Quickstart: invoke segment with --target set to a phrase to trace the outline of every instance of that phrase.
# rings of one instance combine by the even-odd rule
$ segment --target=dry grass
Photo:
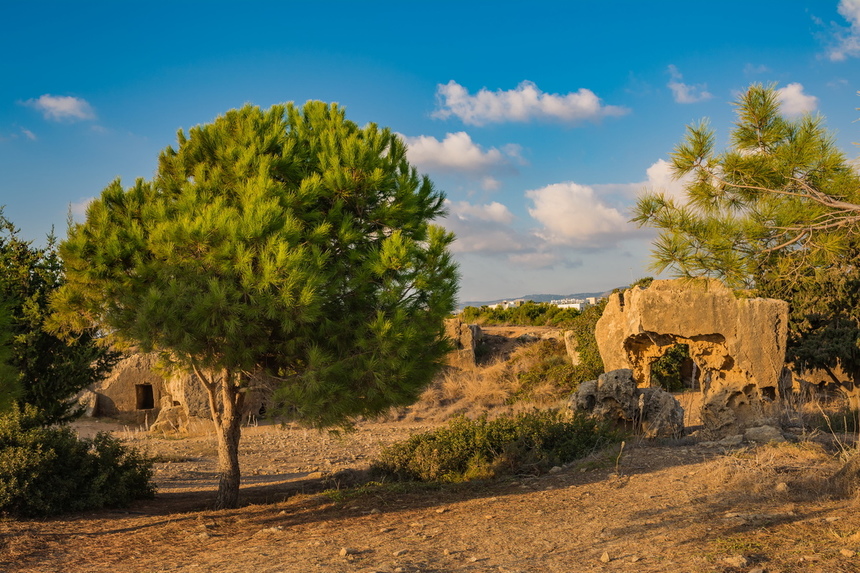
[[[830,498],[840,493],[830,478],[841,464],[839,457],[830,452],[821,444],[807,441],[797,443],[775,443],[736,451],[723,457],[720,463],[715,466],[707,484],[713,491],[732,491],[733,495],[749,502],[776,501],[787,502],[818,501]]]
[[[512,348],[506,347],[503,356],[493,356],[475,366],[462,368],[449,368],[442,372],[414,405],[395,414],[398,419],[441,422],[460,415],[475,417],[484,414],[496,415],[531,409],[537,406],[556,405],[566,398],[566,391],[560,391],[559,386],[554,380],[548,380],[529,388],[527,400],[522,400],[520,395],[522,388],[521,375],[538,367],[546,359],[567,360],[566,354],[549,355],[541,341],[521,342]]]

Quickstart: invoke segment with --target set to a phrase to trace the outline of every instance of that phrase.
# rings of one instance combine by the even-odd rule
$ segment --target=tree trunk
[[[241,478],[238,455],[241,427],[242,409],[244,401],[244,393],[240,391],[240,380],[235,379],[235,374],[225,370],[220,380],[206,379],[198,374],[207,390],[217,441],[219,485],[215,503],[215,509],[230,509],[238,507],[240,482]],[[218,398],[219,389],[220,390],[220,404]]]

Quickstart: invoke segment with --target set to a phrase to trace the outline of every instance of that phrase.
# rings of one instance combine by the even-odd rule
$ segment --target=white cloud
[[[813,111],[817,108],[818,98],[814,96],[808,95],[803,92],[803,85],[799,83],[791,83],[776,90],[777,96],[780,102],[782,111],[789,116],[798,116]]]
[[[523,237],[509,226],[514,217],[507,207],[497,202],[481,205],[471,204],[465,201],[457,202],[446,201],[449,215],[441,222],[448,230],[454,232],[457,238],[451,249],[456,253],[472,253],[477,252],[496,255],[520,252],[525,248]]]
[[[713,97],[707,90],[707,84],[702,84],[690,85],[682,82],[683,77],[676,66],[670,65],[668,68],[671,78],[667,86],[672,91],[675,102],[686,104],[709,100]]]
[[[407,153],[410,161],[424,169],[438,169],[450,171],[481,172],[494,168],[508,165],[513,162],[522,163],[520,146],[512,145],[507,145],[503,149],[491,148],[485,151],[481,146],[473,142],[470,136],[465,131],[456,133],[448,133],[442,141],[430,136],[423,135],[415,137],[402,136],[408,147]]]
[[[686,201],[686,192],[685,187],[691,180],[690,174],[677,180],[674,176],[672,166],[667,160],[659,159],[646,170],[647,178],[645,185],[649,190],[664,193],[664,195],[675,199],[684,202]]]
[[[536,251],[510,255],[508,259],[513,263],[529,269],[545,269],[554,267],[559,264],[568,267],[574,268],[582,265],[581,260],[572,261],[562,256],[562,254],[556,251]]]
[[[501,182],[497,179],[490,176],[486,176],[481,179],[481,188],[485,191],[498,191],[501,187]]]
[[[85,218],[87,209],[91,203],[95,200],[95,197],[89,197],[87,198],[82,198],[80,201],[71,203],[69,207],[72,215],[75,220],[82,220]]]
[[[544,226],[536,235],[552,244],[586,247],[597,246],[601,239],[624,231],[628,220],[617,208],[609,206],[595,193],[593,188],[572,182],[565,182],[549,185],[539,189],[528,191],[524,194],[534,202],[534,207],[528,209],[529,214]]]
[[[488,204],[480,205],[474,205],[464,201],[456,203],[447,200],[447,204],[450,214],[464,220],[475,219],[507,224],[513,221],[513,215],[505,205],[494,201]]]
[[[860,55],[860,0],[841,0],[838,6],[838,12],[849,22],[849,28],[834,25],[834,45],[831,46],[827,54],[830,60],[835,61],[843,61],[850,57],[855,57]]]
[[[501,90],[491,91],[483,88],[474,95],[470,94],[466,88],[452,80],[447,84],[437,86],[437,100],[440,108],[433,113],[433,117],[445,119],[455,115],[468,125],[480,125],[510,121],[523,122],[534,120],[560,121],[566,123],[573,123],[585,120],[598,120],[604,117],[624,115],[629,112],[627,108],[602,104],[600,98],[590,90],[584,88],[564,95],[544,93],[533,82],[523,81],[515,89],[505,91]]]
[[[34,141],[37,140],[37,136],[31,131],[25,128],[21,128],[21,131],[27,139]]]
[[[751,63],[747,63],[745,66],[743,71],[745,75],[750,76],[754,76],[763,74],[771,71],[767,66],[762,64],[758,65],[755,65]]]
[[[94,111],[90,105],[86,100],[70,96],[57,96],[46,94],[36,99],[32,99],[22,102],[26,105],[41,111],[45,119],[59,121],[67,120],[71,121],[88,120],[96,119]]]

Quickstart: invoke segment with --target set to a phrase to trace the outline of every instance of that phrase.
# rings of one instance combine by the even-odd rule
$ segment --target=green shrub
[[[41,418],[38,410],[29,405],[22,409],[14,405],[12,410],[0,416],[0,513],[26,517],[50,515],[63,512],[124,506],[135,499],[151,497],[155,490],[151,482],[153,462],[133,448],[128,448],[107,433],[99,433],[94,439],[79,439],[73,430],[64,426],[45,427],[40,425]]]
[[[571,308],[561,308],[553,304],[528,301],[519,306],[508,308],[492,308],[486,305],[479,308],[468,306],[463,309],[461,319],[467,323],[475,323],[487,325],[551,326],[558,327],[568,327],[579,315],[581,311]]]
[[[653,382],[668,391],[673,392],[683,391],[685,389],[684,382],[682,378],[682,370],[684,362],[689,358],[689,346],[686,344],[677,344],[672,347],[662,356],[658,360],[651,364],[651,373]]]
[[[605,426],[589,418],[548,410],[501,417],[489,421],[485,416],[475,420],[457,418],[444,427],[434,431],[415,435],[406,441],[392,445],[385,449],[372,467],[374,475],[405,480],[455,482],[490,478],[506,474],[539,473],[557,465],[577,459],[614,440],[616,436]]]

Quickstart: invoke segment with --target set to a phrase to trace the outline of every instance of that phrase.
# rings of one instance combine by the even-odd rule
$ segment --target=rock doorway
[[[686,345],[702,398],[700,417],[706,430],[717,434],[736,433],[745,428],[768,423],[775,412],[780,376],[783,368],[787,333],[788,305],[782,300],[736,297],[734,293],[717,281],[657,280],[646,289],[636,287],[612,295],[595,331],[599,350],[607,372],[626,368],[631,370],[639,388],[654,387],[653,365],[677,345]]]
[[[136,410],[149,410],[155,408],[154,391],[152,384],[135,384],[136,400]]]

